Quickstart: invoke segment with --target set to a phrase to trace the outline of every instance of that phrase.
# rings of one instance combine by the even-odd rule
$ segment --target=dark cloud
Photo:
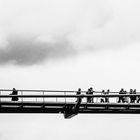
[[[24,66],[38,64],[51,59],[65,58],[66,57],[74,54],[75,52],[72,48],[69,42],[65,41],[61,41],[53,43],[49,43],[39,42],[34,39],[20,38],[13,38],[8,41],[9,43],[9,45],[3,49],[0,50],[0,64],[8,64],[10,63],[18,65],[22,65]]]

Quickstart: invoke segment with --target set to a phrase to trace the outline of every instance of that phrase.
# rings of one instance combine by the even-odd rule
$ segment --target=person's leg
[[[118,104],[119,102],[120,104],[121,99],[119,96]]]
[[[138,104],[140,100],[140,97],[138,97],[137,102]]]

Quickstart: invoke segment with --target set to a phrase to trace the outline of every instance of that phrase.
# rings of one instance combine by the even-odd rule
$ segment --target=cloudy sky
[[[140,54],[139,56],[140,49],[140,0],[53,0],[0,0],[0,84],[0,89],[10,89],[14,87],[18,89],[46,89],[69,90],[76,90],[80,87],[84,90],[92,86],[93,86],[95,90],[109,89],[112,91],[117,91],[122,87],[128,90],[131,88],[135,88],[140,92],[140,75]],[[139,115],[80,115],[70,120],[64,120],[62,115],[4,115],[6,114],[0,116],[0,139],[3,140],[37,140],[41,138],[44,140],[49,139],[55,140],[60,139],[73,139],[106,140],[139,139],[139,135],[137,133],[139,129]],[[135,133],[134,137],[131,132]]]

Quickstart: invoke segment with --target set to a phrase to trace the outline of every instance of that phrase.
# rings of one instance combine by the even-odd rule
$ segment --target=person
[[[14,87],[13,90],[11,94],[9,95],[18,95],[18,92]],[[18,97],[12,97],[12,101],[18,101]]]
[[[82,94],[81,93],[81,89],[80,87],[76,93],[78,95]]]
[[[122,102],[122,103],[126,102],[124,100],[124,98],[125,97],[121,96],[120,95],[118,103]],[[119,93],[119,95],[125,94],[124,93],[124,89],[122,88]]]
[[[102,96],[100,102],[102,103],[106,102],[104,100],[104,96],[103,98]],[[101,95],[105,95],[105,90],[102,90]]]
[[[133,96],[133,102],[134,104],[136,100],[136,96]],[[134,95],[136,95],[136,89],[134,89],[133,92]]]
[[[93,88],[91,87],[89,91],[89,95],[93,95]],[[90,97],[90,102],[94,103],[92,102],[94,102],[94,98],[92,97]]]
[[[130,96],[130,103],[134,102],[133,101],[133,96]],[[133,90],[131,88],[129,93],[130,95],[133,94]]]
[[[86,93],[88,95],[92,94],[91,93],[90,94],[91,90],[90,87]],[[91,102],[91,97],[88,96],[87,98],[87,102]]]
[[[135,103],[136,99],[136,96],[131,96],[130,98],[131,100],[130,101],[131,103]],[[132,90],[131,90],[130,94],[134,94],[132,95],[136,94],[136,89]]]
[[[128,103],[127,98],[128,97],[123,97],[123,103]],[[127,94],[127,93],[126,89],[123,93],[123,94]]]
[[[105,102],[109,103],[107,102],[109,102],[109,97],[105,97]],[[105,91],[105,95],[109,95],[110,90],[108,89],[106,93]]]
[[[80,95],[81,93],[81,89],[80,87],[76,93],[76,95]],[[78,102],[78,98],[77,96],[77,100]]]
[[[140,96],[137,96],[137,102],[138,104],[140,100]]]

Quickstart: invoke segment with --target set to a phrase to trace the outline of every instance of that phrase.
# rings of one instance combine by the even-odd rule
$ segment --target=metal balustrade
[[[132,97],[136,97],[136,99],[140,97],[140,91],[135,94],[129,94],[129,92],[126,93],[128,94],[119,94],[119,92],[111,92],[110,91],[108,95],[101,95],[102,92],[98,91],[94,91],[92,95],[86,95],[86,91],[81,91],[81,95],[76,95],[76,91],[71,91],[51,90],[15,90],[18,91],[18,95],[9,95],[13,90],[0,89],[0,113],[63,113],[65,118],[69,118],[80,113],[126,113],[135,114],[140,113],[140,103],[134,102],[136,103],[130,103],[130,98]],[[118,99],[121,97],[127,99],[127,102],[123,103],[118,103]],[[109,102],[100,103],[100,98],[108,98]],[[94,99],[94,102],[87,102],[87,97],[90,97]],[[18,101],[11,101],[12,97],[18,97]]]

